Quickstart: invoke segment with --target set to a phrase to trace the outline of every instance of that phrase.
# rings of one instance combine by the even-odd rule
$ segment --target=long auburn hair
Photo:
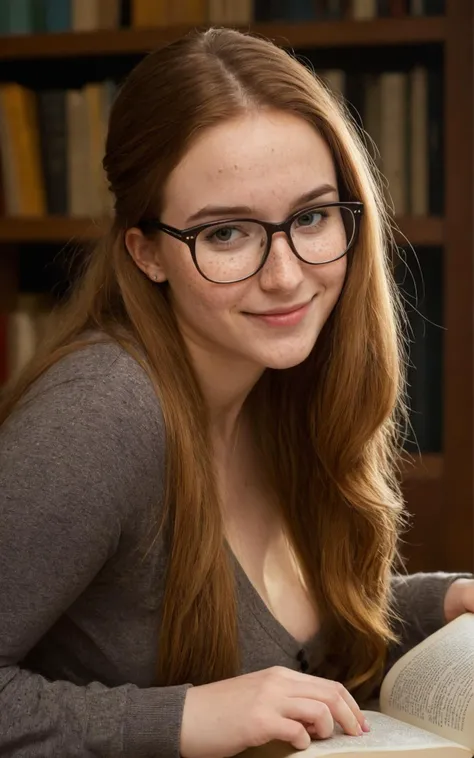
[[[212,29],[190,34],[144,58],[127,77],[111,110],[104,165],[116,209],[107,231],[91,251],[79,279],[62,308],[49,341],[6,394],[0,412],[2,424],[32,383],[55,362],[90,343],[83,333],[97,330],[121,344],[147,371],[162,406],[167,434],[166,488],[163,519],[170,547],[156,677],[157,684],[204,683],[232,676],[239,672],[239,650],[233,575],[226,546],[209,445],[206,406],[166,295],[167,285],[153,284],[138,268],[124,246],[124,231],[147,217],[159,215],[165,181],[199,132],[252,108],[270,107],[297,115],[314,126],[328,142],[336,166],[341,200],[360,199],[366,208],[355,250],[351,253],[343,292],[309,357],[302,364],[285,371],[266,370],[246,401],[261,448],[269,483],[275,494],[308,590],[322,620],[326,651],[321,671],[360,694],[380,679],[388,643],[394,639],[390,599],[390,579],[402,517],[402,502],[397,481],[398,433],[404,393],[398,300],[390,272],[391,231],[380,182],[360,136],[343,104],[330,94],[322,82],[292,56],[267,40],[228,29]]]

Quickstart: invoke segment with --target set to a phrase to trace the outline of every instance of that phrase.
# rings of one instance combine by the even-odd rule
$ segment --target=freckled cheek
[[[214,318],[233,310],[238,310],[235,296],[227,290],[226,286],[214,284],[204,279],[196,270],[190,271],[185,267],[176,267],[169,281],[173,299],[181,311],[189,314],[193,314],[195,318]]]
[[[320,269],[315,271],[315,277],[321,289],[329,294],[332,294],[336,297],[342,289],[345,280],[347,269],[347,263],[345,257],[339,261],[336,261],[321,267]]]
[[[228,285],[209,282],[199,273],[193,263],[190,255],[178,244],[167,256],[167,270],[168,280],[174,301],[179,307],[181,311],[189,313],[193,311],[205,315],[213,315],[241,310],[240,304],[248,295],[248,291],[252,285],[250,281]]]

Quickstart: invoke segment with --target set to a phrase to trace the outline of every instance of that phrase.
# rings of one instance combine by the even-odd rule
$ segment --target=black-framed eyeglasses
[[[312,206],[294,213],[281,223],[273,223],[250,218],[234,218],[210,222],[185,229],[178,229],[163,223],[157,218],[144,219],[137,225],[144,233],[159,230],[185,243],[188,247],[197,270],[208,281],[222,284],[239,282],[251,277],[262,269],[270,253],[273,235],[280,232],[285,234],[292,251],[299,260],[310,265],[321,265],[331,263],[345,256],[356,240],[363,211],[363,203],[358,201],[341,201]]]

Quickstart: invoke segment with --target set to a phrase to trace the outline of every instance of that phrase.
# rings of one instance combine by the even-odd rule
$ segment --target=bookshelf
[[[35,218],[21,217],[22,218],[6,217],[0,218],[0,243],[44,242],[67,243],[73,238],[89,240],[99,237],[101,232],[101,222],[82,218],[70,218],[58,216],[47,216]],[[430,217],[408,217],[397,219],[397,224],[401,232],[395,236],[401,245],[406,237],[412,245],[429,246],[443,245],[444,237],[444,222],[442,218]]]
[[[335,47],[370,46],[439,43],[445,41],[446,17],[408,17],[397,19],[384,18],[360,20],[308,22],[290,24],[282,22],[274,23],[252,23],[244,28],[235,26],[269,38],[281,44],[295,48],[306,47],[330,48]],[[68,58],[77,56],[137,54],[145,53],[162,44],[169,42],[187,32],[191,27],[184,25],[179,25],[168,28],[103,30],[105,31],[30,35],[3,38],[0,50],[0,60],[13,60],[43,58]]]
[[[413,515],[413,526],[406,536],[403,552],[409,559],[409,570],[473,570],[474,562],[474,231],[471,218],[474,201],[474,4],[471,0],[447,0],[444,16],[369,19],[296,23],[253,23],[245,28],[293,49],[312,50],[323,55],[335,50],[373,60],[375,68],[382,50],[405,55],[408,50],[416,48],[418,57],[438,55],[442,63],[444,82],[444,124],[445,212],[443,216],[402,217],[396,220],[401,232],[396,239],[402,246],[405,236],[416,248],[442,248],[444,350],[443,355],[443,432],[441,452],[406,455],[402,472],[408,508]],[[103,63],[119,59],[133,63],[146,52],[185,33],[190,27],[181,25],[170,27],[0,37],[0,72],[7,71],[14,80],[15,65],[23,71],[29,63],[61,63],[66,76],[69,67],[93,58]],[[11,306],[18,280],[18,260],[25,245],[33,256],[35,248],[50,244],[60,246],[96,238],[100,234],[101,222],[88,219],[47,216],[35,218],[0,217],[0,310]]]

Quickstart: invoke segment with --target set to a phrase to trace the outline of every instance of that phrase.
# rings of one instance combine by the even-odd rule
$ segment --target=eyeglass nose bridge
[[[296,250],[291,234],[291,228],[294,222],[293,218],[279,223],[267,222],[260,222],[261,225],[265,230],[267,238],[266,243],[266,247],[263,260],[262,265],[266,262],[271,250],[274,235],[278,233],[283,232],[290,248],[292,252],[299,260],[303,260]]]

